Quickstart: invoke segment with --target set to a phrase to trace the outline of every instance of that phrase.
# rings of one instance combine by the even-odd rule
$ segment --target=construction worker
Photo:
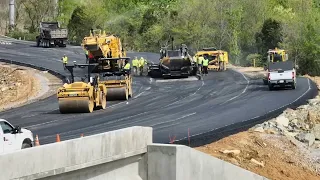
[[[88,63],[88,62],[89,56],[88,58],[89,51],[86,49],[84,49],[86,58],[86,63]]]
[[[146,62],[144,58],[142,56],[139,61],[139,74],[142,76],[144,66]]]
[[[64,57],[63,55],[62,60],[64,69],[66,69],[66,66],[68,62],[68,58],[64,53]]]
[[[132,61],[133,71],[134,74],[137,74],[139,63],[139,61],[136,55],[135,57]]]
[[[224,66],[224,57],[223,53],[219,53],[219,71],[224,69],[223,64]]]
[[[203,72],[205,76],[208,74],[208,70],[209,60],[207,57],[205,57],[202,62],[203,68]]]
[[[202,74],[203,68],[202,69],[202,64],[204,59],[203,55],[200,55],[197,61],[199,74]]]
[[[125,64],[124,68],[123,68],[126,74],[130,74],[131,70],[131,66],[128,60],[125,60]]]

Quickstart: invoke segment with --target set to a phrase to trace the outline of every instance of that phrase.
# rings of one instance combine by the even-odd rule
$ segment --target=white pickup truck
[[[20,126],[15,127],[12,125],[7,121],[3,119],[0,119],[0,154],[6,153],[26,148],[33,147],[34,145],[33,133],[29,130],[18,127]]]
[[[292,61],[286,61],[284,62],[273,62],[269,63],[268,70],[268,82],[269,90],[273,90],[276,86],[282,87],[286,87],[288,86],[292,88],[292,89],[296,89],[296,71],[295,69]]]

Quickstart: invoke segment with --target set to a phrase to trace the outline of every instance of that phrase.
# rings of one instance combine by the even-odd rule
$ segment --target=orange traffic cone
[[[35,146],[40,146],[38,135],[36,135],[35,142]]]
[[[60,142],[60,135],[58,133],[56,136],[56,142]]]

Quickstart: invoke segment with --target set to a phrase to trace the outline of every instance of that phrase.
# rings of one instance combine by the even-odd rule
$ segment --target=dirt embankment
[[[248,170],[274,180],[320,180],[320,96],[317,96],[315,99],[309,100],[309,103],[296,109],[287,109],[278,117],[257,125],[249,130],[224,138],[211,144],[196,148],[196,149],[234,164]],[[254,78],[259,78],[263,77],[263,68],[243,68],[237,67],[237,70],[244,73],[249,77]],[[320,77],[309,78],[317,83],[320,88]]]
[[[44,98],[54,94],[58,86],[62,85],[62,81],[56,77],[46,72],[40,71],[33,69],[4,63],[0,63],[0,111],[1,111],[19,106],[32,102],[36,100]]]

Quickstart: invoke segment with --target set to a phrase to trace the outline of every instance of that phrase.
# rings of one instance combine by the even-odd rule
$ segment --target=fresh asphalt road
[[[250,80],[240,73],[229,69],[225,72],[211,72],[201,80],[192,79],[176,80],[157,80],[147,77],[134,77],[133,84],[133,98],[128,101],[116,102],[108,102],[108,108],[104,110],[97,110],[89,114],[60,114],[58,108],[58,102],[55,96],[17,108],[1,112],[0,117],[6,119],[13,124],[28,128],[38,135],[41,144],[54,142],[56,134],[59,133],[62,140],[77,138],[82,134],[89,135],[134,126],[153,126],[154,143],[169,143],[169,137],[173,137],[177,140],[185,139],[188,135],[192,136],[199,135],[225,127],[257,118],[298,101],[303,101],[315,94],[316,90],[315,84],[305,78],[298,78],[297,89],[289,90],[269,91],[267,86],[263,85],[261,80]],[[4,59],[31,64],[53,70],[68,76],[68,72],[64,71],[60,60],[64,53],[69,57],[69,61],[84,62],[85,57],[80,47],[70,46],[63,48],[40,48],[34,47],[34,43],[19,41],[7,40],[13,43],[9,45],[0,45],[0,59]],[[150,53],[128,53],[129,57],[138,56],[143,56],[147,59],[154,62],[158,62],[158,54]]]

